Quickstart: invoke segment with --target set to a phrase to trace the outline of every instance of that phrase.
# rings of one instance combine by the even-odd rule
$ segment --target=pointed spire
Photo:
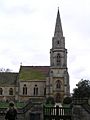
[[[55,37],[58,33],[59,34],[63,36],[62,26],[60,17],[59,8],[58,9],[56,21],[56,23],[54,35]]]

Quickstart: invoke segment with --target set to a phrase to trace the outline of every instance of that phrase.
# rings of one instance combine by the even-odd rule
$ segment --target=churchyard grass
[[[9,104],[8,102],[0,102],[0,108],[8,108]],[[20,108],[24,107],[25,105],[25,103],[23,102],[16,102],[15,105],[15,107]]]

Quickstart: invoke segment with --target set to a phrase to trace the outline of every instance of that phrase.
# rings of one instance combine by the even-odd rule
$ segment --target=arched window
[[[58,44],[61,42],[57,41],[57,45]]]
[[[61,88],[61,82],[62,81],[58,80],[56,82],[56,88],[59,89]]]
[[[60,54],[58,52],[57,57],[57,65],[60,65]]]
[[[46,86],[44,89],[44,95],[46,95]]]
[[[0,95],[2,95],[3,91],[2,87],[1,89],[0,87]]]
[[[38,89],[37,85],[35,85],[34,90],[34,95],[37,96],[38,94]]]
[[[26,84],[24,84],[23,89],[23,95],[27,95],[27,88]]]
[[[9,91],[9,95],[13,95],[13,88],[10,88]]]

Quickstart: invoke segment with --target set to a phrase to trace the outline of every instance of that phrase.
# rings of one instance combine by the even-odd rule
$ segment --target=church
[[[44,100],[48,97],[51,96],[54,98],[55,102],[62,102],[64,98],[65,97],[70,95],[69,77],[67,65],[67,50],[65,47],[65,37],[63,36],[63,32],[60,15],[59,8],[58,10],[56,19],[55,30],[54,35],[52,39],[52,47],[50,50],[50,66],[25,66],[21,65],[18,73],[10,72],[0,72],[0,101],[8,101],[12,100],[21,101],[26,101],[30,99],[33,100]]]

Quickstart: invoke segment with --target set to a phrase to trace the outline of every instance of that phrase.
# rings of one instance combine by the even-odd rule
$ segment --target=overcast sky
[[[66,42],[66,47],[68,50],[68,69],[70,77],[70,80],[71,92],[74,87],[75,89],[75,84],[81,79],[88,79],[90,80],[90,31],[90,0],[0,0],[0,68],[8,68],[12,70],[13,71],[18,72],[20,67],[20,63],[22,63],[22,65],[31,65],[35,66],[36,65],[50,65],[50,55],[49,53],[52,46],[52,37],[54,36],[54,32],[57,13],[58,7],[59,7],[62,24],[63,31]]]

